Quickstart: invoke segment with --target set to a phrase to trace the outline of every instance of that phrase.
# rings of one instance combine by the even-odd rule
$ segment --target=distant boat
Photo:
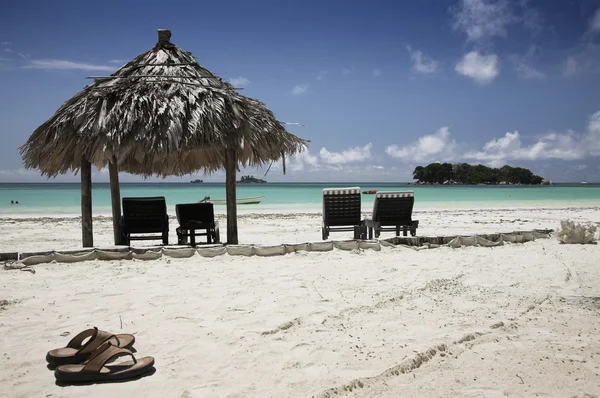
[[[582,181],[581,184],[587,184],[587,182],[586,181]]]
[[[251,197],[245,197],[237,198],[235,202],[239,205],[246,204],[259,204],[264,197],[265,196],[249,196]],[[212,199],[208,196],[198,202],[205,203],[211,203],[215,205],[226,205],[226,199]]]

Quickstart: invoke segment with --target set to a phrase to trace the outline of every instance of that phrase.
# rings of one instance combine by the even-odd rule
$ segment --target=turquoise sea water
[[[600,184],[559,184],[552,186],[415,186],[404,183],[375,183],[359,182],[355,183],[291,183],[237,184],[237,197],[254,196],[265,196],[260,204],[238,206],[238,212],[260,212],[319,211],[322,206],[322,188],[358,186],[363,190],[377,189],[390,191],[411,189],[415,191],[415,209],[435,207],[452,208],[473,208],[507,206],[545,206],[600,205]],[[76,183],[0,183],[0,217],[44,215],[80,215],[80,185]],[[207,196],[216,199],[225,198],[225,183],[121,183],[121,196],[162,196],[166,197],[169,213],[174,213],[175,204],[196,202]],[[109,183],[94,183],[93,188],[93,215],[111,215]],[[373,195],[362,195],[363,210],[372,210]],[[216,212],[225,212],[225,206],[216,206]],[[10,204],[11,200],[18,201],[20,204]]]

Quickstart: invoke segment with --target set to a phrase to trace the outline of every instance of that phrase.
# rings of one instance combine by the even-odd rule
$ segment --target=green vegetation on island
[[[251,175],[241,176],[240,182],[239,180],[238,183],[265,183],[268,181],[261,179],[257,178]]]
[[[535,175],[528,169],[517,167],[513,167],[506,165],[500,168],[492,168],[482,165],[472,165],[465,163],[452,164],[448,163],[432,163],[424,167],[418,165],[413,172],[413,178],[417,180],[416,184],[467,184],[471,185],[482,184],[500,185],[509,184],[520,184],[524,185],[545,184],[551,184],[551,182],[543,179],[541,176]]]

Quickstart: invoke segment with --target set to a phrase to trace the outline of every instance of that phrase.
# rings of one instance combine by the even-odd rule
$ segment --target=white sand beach
[[[527,396],[588,397],[600,395],[600,248],[596,245],[563,245],[553,238],[492,248],[471,247],[416,250],[402,246],[368,250],[301,251],[277,257],[233,256],[174,258],[39,264],[32,267],[36,273],[3,269],[0,282],[2,353],[0,364],[0,396],[15,397],[143,396],[148,397],[474,397]],[[67,386],[56,385],[53,372],[46,367],[46,351],[63,346],[77,333],[92,326],[116,333],[134,333],[136,355],[155,357],[155,373],[129,382]],[[600,224],[600,206],[583,207],[458,210],[430,209],[414,212],[414,218],[421,220],[417,235],[466,235],[549,228],[557,229],[561,219]],[[73,249],[80,247],[81,231],[79,218],[0,219],[0,252]],[[320,241],[321,216],[315,213],[289,214],[240,214],[239,243],[271,245]],[[95,246],[112,245],[112,226],[110,218],[94,218]],[[176,220],[171,220],[170,241],[176,244]],[[350,232],[331,234],[333,240],[351,239]],[[224,214],[219,214],[223,238],[226,230]],[[135,242],[136,246],[157,242]]]

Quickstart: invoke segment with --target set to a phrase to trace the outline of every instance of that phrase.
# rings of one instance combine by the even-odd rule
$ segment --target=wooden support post
[[[110,162],[109,167],[110,189],[111,193],[112,213],[113,222],[114,240],[116,246],[122,244],[122,237],[120,219],[121,221],[121,203],[118,170],[117,166],[115,162]]]
[[[237,161],[236,152],[233,148],[226,151],[226,198],[227,220],[227,244],[238,244],[237,214],[236,197],[236,177]]]
[[[91,163],[82,157],[80,170],[81,176],[81,200],[82,222],[82,241],[83,247],[93,247],[93,236],[92,213],[92,190],[91,167]]]

